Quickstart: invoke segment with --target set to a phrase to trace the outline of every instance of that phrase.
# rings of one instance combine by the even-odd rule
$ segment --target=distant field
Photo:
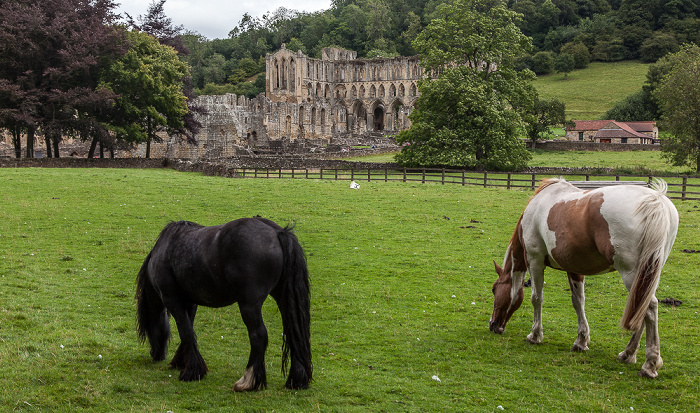
[[[601,152],[589,151],[546,151],[536,150],[532,152],[533,158],[528,165],[532,167],[566,167],[615,168],[620,174],[644,174],[651,173],[655,175],[682,174],[695,174],[687,167],[676,167],[671,165],[662,157],[662,153],[658,151]],[[374,162],[380,163],[393,162],[395,153],[387,153],[354,158],[344,158],[351,161]]]
[[[598,119],[617,102],[640,89],[645,81],[648,65],[637,61],[625,61],[621,62],[607,63],[594,62],[588,68],[571,72],[565,81],[563,74],[555,74],[538,77],[534,84],[541,97],[549,99],[556,98],[564,102],[567,110],[567,118],[589,120]]]

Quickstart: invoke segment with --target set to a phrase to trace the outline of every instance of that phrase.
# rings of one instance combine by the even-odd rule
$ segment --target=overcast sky
[[[330,8],[331,0],[299,0],[293,1],[273,0],[167,0],[164,6],[166,16],[172,19],[174,25],[182,25],[184,29],[198,32],[209,39],[222,38],[228,38],[228,33],[237,26],[245,12],[256,18],[281,7],[304,12],[313,12]],[[135,19],[141,15],[145,15],[152,0],[115,0],[115,3],[121,3],[115,11],[121,15],[123,11],[129,14]]]

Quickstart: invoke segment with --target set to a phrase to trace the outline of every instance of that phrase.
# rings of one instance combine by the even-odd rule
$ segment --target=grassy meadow
[[[655,381],[637,377],[645,349],[642,343],[637,365],[619,364],[615,359],[630,336],[617,326],[627,294],[617,273],[587,278],[587,311],[592,338],[588,353],[569,352],[576,335],[576,320],[564,274],[549,269],[546,274],[543,345],[530,345],[525,342],[533,318],[528,300],[511,320],[504,336],[490,334],[487,325],[492,309],[493,260],[501,261],[518,216],[532,192],[489,188],[391,182],[362,183],[359,190],[350,189],[348,181],[232,179],[162,170],[0,168],[0,405],[3,411],[49,412],[88,411],[92,412],[357,411],[587,411],[618,412],[699,411],[700,360],[697,356],[700,289],[696,280],[700,254],[682,253],[683,249],[700,250],[700,202],[677,202],[682,226],[656,295],[683,300],[681,307],[660,307],[661,353],[665,363]],[[271,298],[263,309],[271,341],[267,352],[268,390],[238,394],[231,389],[245,368],[249,349],[247,334],[236,305],[220,309],[200,308],[195,323],[200,349],[211,371],[202,382],[181,383],[166,362],[152,363],[146,344],[138,344],[135,327],[134,283],[137,271],[162,227],[171,220],[188,219],[208,226],[258,214],[284,224],[293,220],[308,257],[312,291],[312,345],[315,380],[307,391],[287,391],[281,373],[281,319]],[[176,335],[171,341],[170,358],[180,340]]]
[[[567,119],[584,120],[600,119],[603,114],[617,102],[640,89],[646,79],[648,65],[637,61],[623,61],[611,63],[593,62],[587,68],[573,71],[565,78],[563,73],[542,76],[538,76],[534,84],[541,97],[548,99],[556,98],[566,104]]]
[[[687,174],[694,175],[694,171],[688,167],[677,167],[670,164],[662,156],[662,151],[638,151],[616,152],[594,151],[553,151],[531,150],[533,157],[528,166],[534,167],[607,168],[613,168],[622,174],[645,174],[664,175]],[[352,161],[375,162],[379,163],[394,162],[394,152],[353,158],[343,158]]]

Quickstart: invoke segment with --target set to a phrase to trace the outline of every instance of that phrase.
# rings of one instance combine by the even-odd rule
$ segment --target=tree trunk
[[[27,128],[27,135],[26,156],[28,158],[34,158],[34,148],[35,132],[35,128],[31,126]]]
[[[91,144],[87,157],[89,159],[95,158],[94,157],[95,151],[98,141],[96,137],[94,137]]]
[[[103,144],[100,140],[99,146],[99,150],[100,154],[99,157],[100,159],[104,159],[104,149]]]
[[[54,152],[54,157],[56,158],[60,158],[59,147],[59,143],[61,139],[62,138],[58,135],[55,135],[52,140]]]
[[[22,151],[21,150],[21,128],[17,127],[12,129],[12,137],[15,153],[15,157],[17,158],[21,158]]]
[[[51,140],[48,134],[45,134],[44,141],[45,141],[46,149],[46,157],[51,159],[52,155]]]
[[[152,131],[151,130],[151,118],[147,119],[147,140],[146,155],[146,159],[150,159],[150,151],[151,135]]]

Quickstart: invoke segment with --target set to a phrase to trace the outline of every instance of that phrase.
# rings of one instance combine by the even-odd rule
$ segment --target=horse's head
[[[494,309],[489,324],[490,331],[499,334],[503,333],[507,323],[515,311],[521,306],[524,295],[524,290],[521,284],[517,290],[513,290],[513,282],[510,272],[504,270],[494,261],[495,268],[498,275],[498,278],[493,285],[492,290],[494,297]]]

